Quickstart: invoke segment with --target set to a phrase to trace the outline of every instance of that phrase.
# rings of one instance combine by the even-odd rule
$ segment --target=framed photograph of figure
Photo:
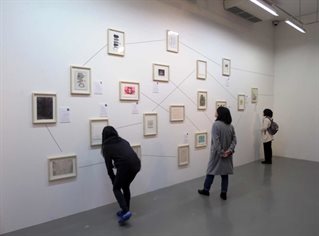
[[[207,108],[207,91],[198,91],[197,94],[197,109],[200,110],[206,110]]]
[[[76,155],[72,154],[70,155],[57,156],[49,157],[48,160],[48,180],[50,181],[54,181],[63,179],[72,178],[76,177],[77,173],[77,166]]]
[[[178,148],[178,166],[187,166],[189,163],[189,145],[187,144],[183,144],[185,145],[179,145]]]
[[[139,144],[138,144],[131,145],[132,148],[139,158],[140,160],[142,156],[141,153],[141,145]]]
[[[33,92],[32,95],[32,116],[33,124],[43,124],[56,123],[57,121],[57,98],[56,93],[47,93]]]
[[[70,84],[71,94],[74,95],[78,94],[79,95],[90,95],[91,91],[91,69],[87,67],[73,66],[71,66],[70,69]]]
[[[120,89],[120,100],[123,101],[137,101],[139,100],[140,92],[139,84],[140,83],[136,82],[120,81],[119,85]]]
[[[168,82],[169,80],[169,65],[153,64],[153,81],[164,82]]]
[[[89,120],[90,124],[90,144],[92,147],[95,146],[100,146],[102,143],[102,132],[105,126],[109,125],[107,124],[109,123],[107,118],[93,118]]]
[[[207,76],[207,63],[206,61],[198,60],[197,61],[196,69],[197,73],[196,71],[197,77],[196,75],[197,79],[205,80]]]
[[[228,59],[223,58],[222,61],[222,75],[225,76],[230,76],[231,72],[231,61],[232,60]]]
[[[143,130],[144,136],[153,136],[157,135],[158,131],[158,120],[157,113],[144,113],[143,116]]]
[[[108,42],[107,40],[108,50],[108,54],[112,55],[123,56],[125,55],[125,33],[122,31],[120,31],[112,29],[108,29],[107,34]]]
[[[245,109],[245,95],[241,94],[239,96],[238,94],[237,103],[237,107],[238,111],[244,111]]]
[[[170,108],[170,121],[173,122],[179,122],[184,121],[185,117],[185,106],[183,105],[171,105]]]
[[[228,102],[224,101],[219,100],[221,101],[216,101],[216,109],[221,106],[226,107],[227,107],[227,103]]]
[[[251,88],[251,103],[257,103],[258,101],[258,88]]]
[[[167,30],[166,33],[166,41],[167,51],[177,53],[179,52],[179,34],[176,32],[169,30]]]
[[[208,133],[206,132],[196,132],[195,135],[195,148],[203,148],[207,146],[207,141]]]

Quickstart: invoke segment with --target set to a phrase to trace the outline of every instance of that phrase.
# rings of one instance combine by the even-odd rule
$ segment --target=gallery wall
[[[99,148],[90,147],[89,119],[100,117],[100,104],[107,104],[107,116],[109,123],[117,129],[120,135],[132,144],[140,144],[142,152],[142,169],[132,185],[132,195],[137,195],[203,176],[206,170],[210,145],[201,149],[194,148],[194,133],[198,131],[208,131],[210,140],[210,131],[214,118],[216,100],[225,100],[232,114],[238,142],[233,163],[238,166],[261,158],[259,134],[261,115],[264,108],[273,106],[273,55],[273,29],[270,23],[251,24],[223,11],[221,1],[208,2],[200,1],[202,6],[195,6],[189,1],[151,1],[147,0],[115,1],[1,1],[1,98],[0,220],[0,233],[7,232],[59,218],[114,202],[111,184]],[[70,107],[70,123],[61,123],[59,111],[57,123],[51,124],[32,124],[32,92],[52,92],[57,94],[57,108]],[[91,67],[92,82],[103,81],[102,94],[98,95],[93,92],[88,96],[70,94],[70,65]],[[77,178],[48,182],[48,157],[70,153],[77,155]],[[107,55],[107,28],[125,31],[125,57]],[[119,97],[119,81],[136,81],[140,83],[141,96],[138,102],[120,102]],[[158,112],[158,134],[154,137],[143,137],[143,116],[144,112]],[[155,84],[152,79],[152,63],[170,65],[170,82]],[[178,32],[180,37],[179,53],[166,52],[166,33],[168,29]],[[170,123],[168,110],[171,104],[183,104],[185,108],[185,121],[178,123]],[[177,166],[177,145],[190,144],[190,164],[182,168]],[[208,94],[207,110],[198,112],[196,102],[197,90],[205,90]],[[196,60],[207,61],[207,80],[196,79]],[[222,76],[222,58],[231,59],[231,77]],[[237,112],[237,94],[246,94],[246,110]],[[251,88],[258,88],[258,101],[255,105],[251,103]]]
[[[319,92],[319,22],[305,26],[308,34],[301,34],[294,30],[284,24],[279,24],[276,29],[275,54],[275,72],[274,95],[274,107],[276,111],[274,115],[280,125],[280,131],[275,139],[274,145],[277,155],[306,160],[319,161]]]

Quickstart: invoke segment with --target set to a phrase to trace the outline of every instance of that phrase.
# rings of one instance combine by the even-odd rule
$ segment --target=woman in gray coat
[[[204,195],[209,196],[209,191],[214,179],[214,175],[221,175],[222,180],[221,185],[221,192],[220,196],[223,200],[227,200],[228,180],[228,175],[233,173],[233,155],[235,148],[237,142],[234,128],[231,124],[232,120],[230,112],[228,108],[222,106],[217,108],[216,115],[216,120],[213,125],[212,128],[211,149],[206,178],[204,184],[204,188],[198,190],[198,193]]]

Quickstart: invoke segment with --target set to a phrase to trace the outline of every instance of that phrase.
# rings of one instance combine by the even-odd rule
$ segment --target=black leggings
[[[268,141],[270,142],[263,143],[264,148],[264,152],[265,162],[268,163],[272,163],[272,149],[271,144],[272,146],[272,141]]]

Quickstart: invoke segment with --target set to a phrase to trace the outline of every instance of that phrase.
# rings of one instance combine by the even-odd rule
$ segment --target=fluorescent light
[[[266,3],[263,3],[257,0],[250,0],[251,2],[257,5],[265,10],[275,16],[279,16],[278,15],[273,9],[272,10],[270,6],[266,5]]]
[[[301,27],[300,27],[291,21],[289,20],[285,20],[286,23],[291,26],[297,30],[302,33],[306,33],[306,31]]]

